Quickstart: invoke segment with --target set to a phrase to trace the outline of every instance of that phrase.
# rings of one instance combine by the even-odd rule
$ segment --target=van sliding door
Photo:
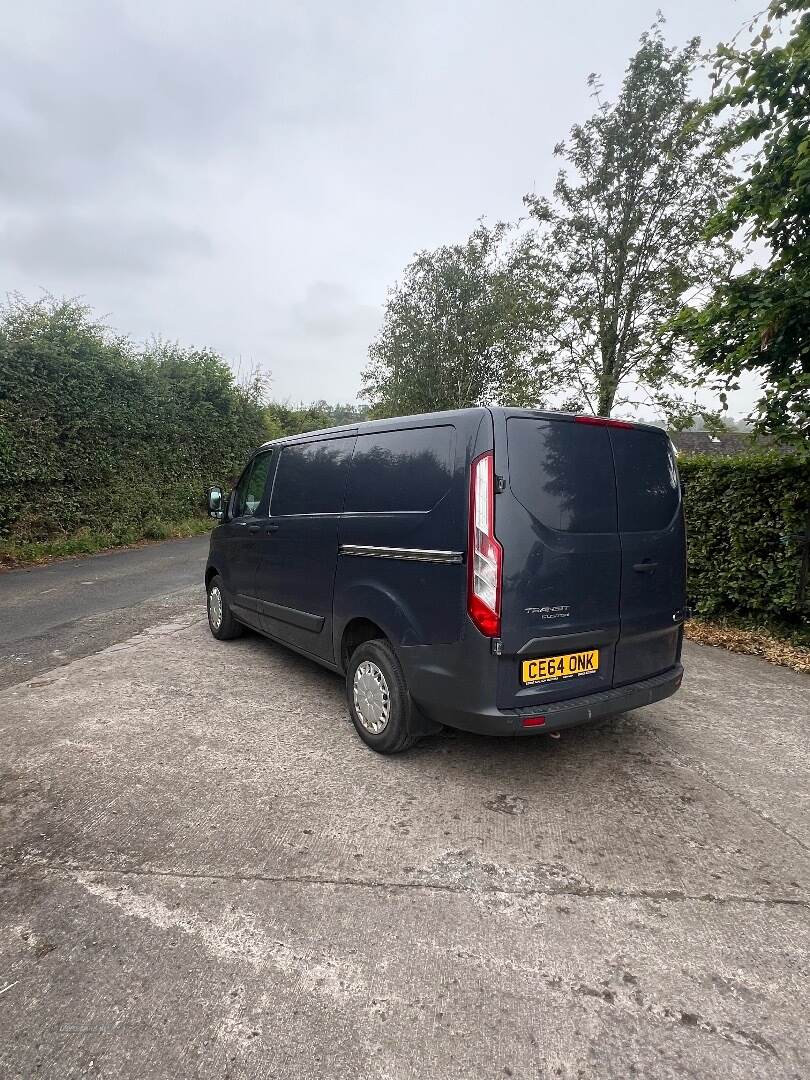
[[[267,527],[262,534],[262,556],[256,576],[256,595],[264,631],[274,637],[318,657],[329,660],[333,658],[332,623],[332,599],[337,550],[338,525],[355,437],[351,436],[324,437],[282,446],[271,497]]]

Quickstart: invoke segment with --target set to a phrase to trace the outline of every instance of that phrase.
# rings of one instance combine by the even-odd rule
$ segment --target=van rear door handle
[[[273,533],[279,529],[279,524],[275,523],[269,523],[265,529],[266,533]]]
[[[253,534],[260,532],[261,526],[253,524],[248,526],[248,532]]]
[[[641,562],[633,564],[633,570],[640,573],[653,573],[659,563],[651,560],[647,559]]]

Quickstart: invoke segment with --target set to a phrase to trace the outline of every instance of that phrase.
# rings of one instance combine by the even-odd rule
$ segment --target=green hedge
[[[802,535],[810,526],[810,461],[806,458],[773,453],[733,457],[693,456],[679,458],[679,469],[683,485],[688,538],[689,590],[699,614],[711,617],[728,614],[802,621],[808,618],[810,595],[800,604],[799,587],[802,558]]]
[[[225,480],[240,470],[250,450],[267,438],[260,386],[239,387],[228,364],[209,350],[185,349],[159,342],[141,349],[94,322],[88,310],[76,302],[47,299],[33,304],[16,298],[0,309],[0,539],[23,543],[69,536],[84,528],[126,537],[134,530],[141,536],[161,529],[161,523],[179,521],[202,513],[205,484]]]

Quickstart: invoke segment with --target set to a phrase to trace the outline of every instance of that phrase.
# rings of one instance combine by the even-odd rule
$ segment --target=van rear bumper
[[[437,706],[416,696],[419,706],[433,721],[466,731],[495,736],[534,735],[551,732],[622,713],[654,703],[674,694],[680,688],[684,670],[680,663],[666,671],[650,678],[595,694],[554,703],[547,703],[542,707],[507,710],[484,707],[472,710],[455,708],[448,702]],[[524,719],[542,715],[546,721],[543,725],[523,727]]]

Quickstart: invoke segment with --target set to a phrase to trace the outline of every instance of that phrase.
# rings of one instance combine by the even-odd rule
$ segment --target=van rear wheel
[[[383,639],[373,639],[360,644],[350,657],[346,675],[348,704],[352,721],[359,736],[370,748],[381,754],[393,754],[406,750],[417,741],[417,737],[411,734],[410,724],[413,707],[401,666],[389,643]]]
[[[213,636],[219,640],[228,640],[236,638],[242,635],[244,628],[233,616],[220,576],[215,574],[207,586],[207,607],[209,627]]]

